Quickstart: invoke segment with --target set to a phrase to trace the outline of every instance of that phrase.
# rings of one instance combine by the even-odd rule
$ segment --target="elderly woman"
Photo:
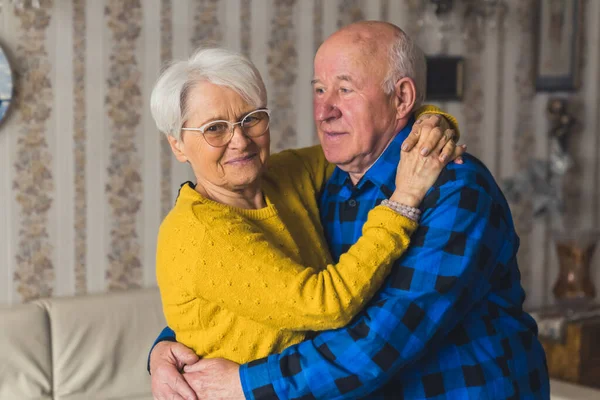
[[[392,264],[408,247],[410,234],[417,228],[418,204],[446,164],[440,161],[424,163],[414,150],[403,156],[397,172],[397,187],[387,203],[373,208],[364,226],[362,238],[343,255],[337,264],[333,264],[319,219],[318,196],[334,166],[327,163],[320,147],[292,150],[270,156],[269,110],[263,81],[254,66],[242,56],[222,49],[202,49],[186,61],[176,62],[166,69],[156,84],[151,97],[152,114],[160,131],[165,133],[178,161],[190,163],[197,183],[187,183],[182,186],[175,206],[162,223],[158,236],[157,275],[166,319],[179,341],[205,357],[223,357],[241,364],[277,352],[306,338],[307,331],[331,329],[347,324],[374,294],[390,271]],[[462,154],[464,149],[449,147],[451,160]]]

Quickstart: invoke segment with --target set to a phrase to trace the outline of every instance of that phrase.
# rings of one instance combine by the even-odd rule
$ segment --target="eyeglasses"
[[[185,131],[192,131],[201,133],[209,145],[216,147],[225,147],[233,138],[235,126],[239,125],[245,135],[251,138],[261,137],[268,130],[270,119],[270,110],[266,109],[259,109],[249,113],[242,118],[239,122],[233,123],[223,120],[218,120],[209,122],[198,128],[181,128]]]

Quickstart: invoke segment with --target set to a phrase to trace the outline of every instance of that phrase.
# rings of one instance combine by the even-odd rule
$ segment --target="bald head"
[[[408,77],[414,80],[417,94],[416,108],[424,101],[426,86],[426,66],[424,54],[406,33],[396,25],[381,21],[360,21],[341,28],[326,39],[317,51],[317,57],[319,53],[331,51],[341,46],[354,48],[364,55],[363,61],[369,64],[373,70],[377,70],[381,67],[385,68],[385,77],[382,83],[385,93],[391,93],[397,80],[403,77]]]
[[[327,40],[346,35],[353,37],[358,41],[374,41],[378,44],[383,47],[389,46],[396,39],[405,34],[400,28],[390,23],[379,21],[360,21],[343,27],[331,35]]]
[[[362,21],[345,26],[326,39],[317,52],[317,54],[330,51],[337,48],[350,46],[360,51],[365,56],[364,59],[369,60],[375,59],[380,60],[386,60],[390,49],[394,42],[402,31],[397,27],[388,23],[376,21]]]

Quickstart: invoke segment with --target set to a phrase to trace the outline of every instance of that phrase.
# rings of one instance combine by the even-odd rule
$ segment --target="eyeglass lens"
[[[257,110],[247,115],[239,122],[234,124],[227,121],[216,121],[207,126],[204,131],[204,136],[208,143],[214,146],[223,146],[227,144],[233,136],[235,125],[240,125],[245,135],[252,137],[258,137],[262,135],[267,131],[269,124],[269,114],[265,111]]]

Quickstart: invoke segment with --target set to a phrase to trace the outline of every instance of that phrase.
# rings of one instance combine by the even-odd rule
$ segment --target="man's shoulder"
[[[493,176],[483,163],[474,156],[466,155],[464,159],[464,164],[449,164],[440,175],[436,183],[424,198],[420,206],[422,212],[420,223],[421,235],[434,232],[441,237],[449,231],[457,233],[480,234],[482,229],[488,232],[495,232],[494,237],[502,237],[510,241],[515,249],[518,245],[518,238],[515,231],[513,219],[510,207]],[[418,233],[412,239],[412,243],[422,240]]]
[[[450,163],[442,172],[434,185],[434,189],[448,185],[470,187],[484,192],[494,198],[499,197],[503,197],[502,192],[498,184],[492,174],[482,161],[470,154],[463,154],[464,164]]]
[[[473,155],[463,154],[464,164],[451,163],[443,170],[435,184],[425,197],[421,205],[423,213],[423,218],[432,217],[431,212],[441,206],[453,206],[461,210],[461,215],[467,215],[490,218],[495,222],[504,221],[506,228],[510,230],[514,229],[510,207],[498,184],[489,170],[482,162]],[[472,212],[469,214],[464,214],[464,210]],[[448,211],[445,207],[443,212]]]

